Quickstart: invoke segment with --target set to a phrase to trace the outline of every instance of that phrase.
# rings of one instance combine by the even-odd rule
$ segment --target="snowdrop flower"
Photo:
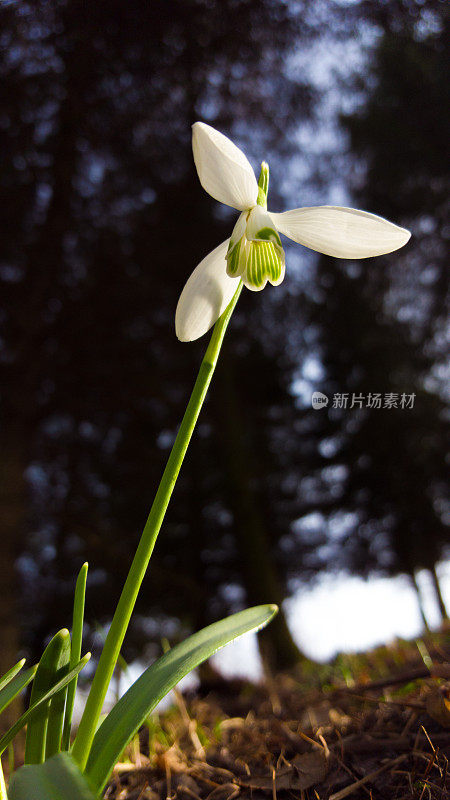
[[[241,212],[230,237],[205,257],[190,276],[179,298],[176,313],[176,334],[181,341],[190,341],[199,338],[211,328],[230,302],[241,280],[247,288],[253,291],[260,291],[269,283],[276,286],[283,281],[285,270],[285,257],[280,236],[280,232],[298,243],[321,253],[338,258],[360,259],[389,253],[403,246],[410,238],[410,232],[372,213],[344,207],[328,206],[308,207],[277,213],[267,212],[267,197],[269,177],[269,166],[263,161],[258,183],[251,165],[243,152],[224,135],[205,123],[195,122],[192,141],[194,159],[201,185],[215,199]]]

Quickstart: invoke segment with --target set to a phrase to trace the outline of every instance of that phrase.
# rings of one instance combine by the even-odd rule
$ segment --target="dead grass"
[[[195,694],[184,697],[176,693],[174,708],[149,720],[116,768],[106,796],[110,800],[254,800],[337,800],[367,798],[389,800],[443,800],[450,797],[450,636],[447,632],[417,643],[398,643],[361,656],[341,656],[330,666],[305,665],[301,675],[278,676],[263,687],[240,681],[215,680]]]

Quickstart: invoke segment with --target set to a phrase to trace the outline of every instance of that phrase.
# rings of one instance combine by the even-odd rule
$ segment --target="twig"
[[[341,687],[331,692],[332,696],[342,694],[357,694],[368,691],[386,688],[387,687],[396,685],[409,683],[416,680],[430,677],[430,670],[421,668],[409,672],[364,684],[358,684],[353,687]]]
[[[381,697],[375,698],[352,693],[353,698],[365,702],[376,704],[380,704],[395,706],[405,708],[410,708],[414,710],[422,712],[425,711],[425,705],[413,702],[406,701],[400,700],[388,700]]]
[[[336,760],[340,766],[344,769],[353,780],[355,779],[355,776],[351,769],[345,764],[344,760],[339,757],[335,752],[333,755]],[[364,790],[371,800],[371,793],[367,788],[366,786],[364,786],[360,787]]]
[[[166,800],[170,800],[172,787],[171,784],[171,770],[169,762],[167,758],[165,758],[164,761],[165,770],[166,778]]]
[[[329,797],[329,800],[340,800],[352,794],[357,789],[361,788],[368,782],[381,773],[405,760],[408,756],[408,754],[404,754],[391,760],[378,769],[362,778],[351,785],[334,794]]]
[[[144,794],[149,786],[149,785],[148,781],[145,781],[145,783],[137,799],[138,800],[143,800],[144,796]]]
[[[176,688],[172,690],[174,696],[184,722],[185,722],[188,732],[195,750],[195,755],[198,757],[203,759],[205,756],[205,751],[197,733],[195,721],[190,718],[184,699],[181,692]]]

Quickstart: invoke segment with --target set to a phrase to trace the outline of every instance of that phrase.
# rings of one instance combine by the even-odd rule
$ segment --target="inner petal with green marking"
[[[248,245],[247,240],[245,235],[247,223],[247,219],[249,212],[242,212],[237,221],[232,233],[229,244],[226,258],[227,262],[227,274],[231,277],[241,276],[244,270],[247,256],[246,252]]]
[[[282,282],[285,273],[284,254],[281,249],[283,257],[280,255],[279,248],[271,242],[255,241],[250,243],[249,254],[246,265],[246,269],[242,276],[244,284],[250,289],[256,291],[263,289],[268,281],[273,285],[277,285]]]
[[[268,281],[273,285],[277,285],[282,282],[285,272],[285,257],[281,242],[280,237],[270,216],[261,206],[257,205],[248,212],[243,212],[237,222],[231,237],[227,255],[227,272],[230,277],[242,276],[243,283],[251,290],[256,291],[262,290]]]

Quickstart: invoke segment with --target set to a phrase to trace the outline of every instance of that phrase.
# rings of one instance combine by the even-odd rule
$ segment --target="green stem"
[[[147,520],[112,621],[98,664],[72,750],[72,754],[79,764],[81,769],[85,768],[105,698],[128,626],[131,615],[171,496],[189,443],[213,374],[227,326],[242,289],[242,281],[239,286],[231,302],[214,327],[213,332],[188,404]]]
[[[0,757],[0,800],[8,800],[8,798],[4,776],[2,763]]]

